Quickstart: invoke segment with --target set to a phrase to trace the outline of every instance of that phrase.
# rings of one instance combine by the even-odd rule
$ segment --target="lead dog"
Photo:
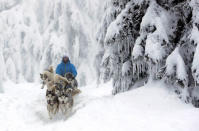
[[[50,66],[48,70],[44,71],[41,75],[40,73],[40,76],[43,81],[43,84],[41,88],[43,89],[46,84],[47,86],[47,88],[52,86],[56,83],[61,83],[62,82],[64,84],[68,84],[71,82],[69,81],[65,78],[57,74],[55,74],[52,66]]]
[[[48,90],[48,88],[46,94],[47,106],[48,114],[51,120],[53,116],[57,113],[59,109],[59,105],[58,98],[55,94],[55,90],[54,89],[52,90]]]
[[[55,91],[56,89],[55,93],[58,97],[59,104],[59,108],[62,113],[62,114],[66,115],[68,111],[72,109],[73,103],[72,89],[70,88],[65,88],[64,86],[64,88],[57,85]]]

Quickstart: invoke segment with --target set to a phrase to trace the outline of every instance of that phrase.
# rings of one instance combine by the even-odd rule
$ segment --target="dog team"
[[[59,110],[63,113],[61,114],[67,115],[68,112],[72,110],[73,104],[73,97],[81,92],[79,89],[76,88],[78,87],[77,80],[74,78],[77,76],[77,72],[75,66],[72,64],[71,64],[68,56],[64,56],[61,63],[58,65],[55,73],[53,67],[51,66],[41,74],[40,75],[40,76],[42,80],[42,88],[41,86],[42,90],[46,84],[47,88],[46,95],[47,104],[47,108],[50,119],[52,119],[59,111]]]

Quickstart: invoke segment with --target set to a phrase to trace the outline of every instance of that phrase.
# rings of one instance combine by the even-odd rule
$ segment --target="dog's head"
[[[46,100],[49,101],[53,101],[54,97],[52,94],[48,94],[47,96],[46,94]]]
[[[60,104],[66,104],[68,102],[69,98],[67,96],[63,95],[59,97],[58,96],[58,100]]]
[[[69,72],[70,73],[66,73],[65,76],[69,81],[75,80],[73,79],[75,78],[73,74]]]
[[[41,74],[40,72],[40,77],[44,82],[47,78],[47,75],[45,73]]]
[[[49,99],[51,99],[54,95],[55,97],[55,94],[53,90],[52,91],[47,89],[46,94],[46,98]]]
[[[72,88],[68,88],[65,90],[65,94],[69,94],[68,95],[72,94],[73,90]]]
[[[50,74],[54,73],[53,66],[51,66],[42,73],[40,73],[40,77],[42,80],[46,80],[48,77],[49,75],[50,77]]]
[[[47,98],[46,96],[47,103],[51,105],[52,105],[58,102],[58,100],[56,96],[48,96]]]
[[[62,94],[62,90],[64,89],[61,88],[59,83],[57,83],[54,85],[55,93],[58,97],[59,96]]]
[[[46,95],[46,100],[51,100],[52,99],[52,95],[48,94],[50,95]]]
[[[52,67],[51,65],[48,69],[48,70],[50,73],[54,73],[53,65]]]
[[[67,92],[66,94],[66,90],[62,88],[61,87],[59,91],[60,95],[59,94],[58,98],[60,104],[64,104],[68,103],[69,99],[69,96]]]
[[[55,93],[57,96],[61,96],[62,92],[58,87],[55,91]]]
[[[77,88],[78,87],[78,83],[76,79],[75,78],[72,82],[71,80],[71,85],[73,88]]]

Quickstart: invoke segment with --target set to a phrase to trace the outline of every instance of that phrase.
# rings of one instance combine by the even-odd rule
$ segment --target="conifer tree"
[[[113,94],[114,94],[128,90],[140,79],[149,79],[149,77],[155,80],[163,80],[167,83],[173,86],[175,92],[186,102],[192,102],[195,106],[199,106],[199,95],[198,82],[199,72],[198,65],[199,61],[198,46],[199,39],[198,34],[199,26],[199,2],[195,0],[188,1],[184,0],[180,1],[174,0],[138,0],[131,0],[127,2],[117,1],[125,6],[119,10],[118,15],[107,24],[104,32],[97,36],[103,35],[103,39],[97,40],[102,46],[103,52],[101,52],[101,69],[108,71],[106,72],[101,71],[100,75],[106,76],[104,78],[108,80],[113,79],[113,87],[114,85]],[[112,3],[109,8],[114,5],[112,0]],[[105,20],[109,19],[108,15]]]

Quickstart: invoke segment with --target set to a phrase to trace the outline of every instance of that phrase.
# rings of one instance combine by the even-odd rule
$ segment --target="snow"
[[[178,79],[183,80],[187,80],[188,75],[187,74],[185,65],[184,61],[179,52],[179,47],[177,47],[168,57],[166,61],[166,73],[169,75],[171,75],[175,73],[175,70],[176,71],[176,75]],[[174,68],[175,66],[176,68],[176,70]]]
[[[132,8],[132,3],[134,2],[130,1],[132,2],[128,2],[125,8],[118,16],[113,22],[110,22],[112,23],[108,26],[106,34],[104,41],[106,43],[108,42],[115,37],[120,34],[120,32],[122,28],[122,21],[123,15],[124,17],[127,13],[126,12],[130,9]],[[119,9],[114,9],[119,11],[116,12],[120,12],[120,11]],[[137,4],[137,1],[133,1],[136,2]],[[106,12],[109,13],[111,12]]]
[[[109,26],[107,30],[106,37],[105,38],[105,42],[107,42],[111,39],[115,37],[115,36],[119,34],[119,30],[120,28],[118,26],[118,20],[117,22],[116,20],[112,22]]]
[[[156,2],[152,1],[148,9],[147,10],[147,11],[142,20],[141,26],[141,30],[144,30],[145,27],[149,25],[153,26],[154,25],[155,25],[157,29],[154,33],[157,34],[161,35],[161,37],[167,41],[168,41],[168,33],[170,32],[169,29],[171,28],[169,28],[171,17],[169,13],[167,12],[162,8],[158,6]]]
[[[10,82],[4,83],[6,93],[0,94],[0,124],[0,131],[21,131],[25,130],[32,131],[42,131],[46,130],[51,131],[55,130],[58,131],[68,130],[73,131],[125,131],[161,131],[198,131],[199,117],[199,110],[195,108],[190,104],[186,104],[177,98],[178,97],[161,82],[152,82],[140,88],[135,89],[125,93],[119,94],[115,96],[111,96],[111,83],[100,85],[100,88],[96,88],[95,84],[94,84],[81,88],[82,92],[80,95],[75,98],[75,103],[72,114],[65,120],[62,116],[58,115],[52,120],[49,120],[47,114],[45,96],[45,90],[40,89],[40,84],[21,83],[16,85]]]
[[[199,19],[199,15],[198,11],[199,9],[198,10],[199,4],[198,0],[191,0],[189,4],[193,9],[193,19],[196,23]]]
[[[58,0],[0,0],[0,106],[0,131],[54,131],[52,130],[61,131],[65,130],[74,131],[198,131],[199,117],[199,110],[195,108],[190,104],[186,104],[181,100],[177,96],[174,92],[174,87],[169,87],[162,82],[153,81],[139,88],[133,89],[127,92],[112,96],[112,81],[106,84],[96,85],[96,71],[93,65],[99,50],[98,44],[96,40],[97,30],[101,24],[101,30],[100,40],[105,39],[105,42],[120,34],[122,27],[123,16],[126,16],[129,9],[133,7],[132,3],[140,5],[144,0],[118,0],[123,7],[122,3],[127,3],[125,9],[110,6],[112,0],[64,0],[66,1]],[[183,80],[187,80],[186,66],[177,47],[169,56],[167,49],[171,45],[169,39],[172,34],[175,23],[172,19],[178,19],[157,4],[155,1],[151,0],[150,5],[141,22],[140,35],[135,42],[135,44],[132,54],[135,60],[129,60],[121,64],[121,73],[115,73],[118,78],[115,82],[116,87],[115,90],[121,86],[123,91],[129,90],[133,83],[131,73],[139,78],[142,73],[147,71],[147,63],[137,60],[139,58],[147,55],[159,65],[154,68],[160,67],[161,61],[168,55],[166,62],[166,73],[170,75],[176,73],[178,79]],[[78,75],[77,79],[81,86],[82,93],[75,97],[75,104],[72,112],[65,118],[58,113],[53,120],[49,120],[46,107],[45,90],[40,89],[41,85],[37,83],[39,80],[39,73],[44,69],[50,65],[56,66],[60,61],[63,54],[69,55],[72,63],[76,65],[78,71]],[[107,45],[103,45],[105,54],[101,59],[107,63],[99,64],[98,68],[104,64],[108,64],[104,72],[108,72],[105,77],[109,77],[119,68],[118,63],[120,55],[126,56],[129,52],[133,39],[132,37],[128,37],[123,40],[117,39],[116,43],[112,49]],[[194,44],[199,43],[198,34],[198,30],[196,24],[199,20],[197,0],[191,0],[190,4],[193,8],[193,28],[189,36],[190,40],[194,40]],[[196,69],[195,77],[199,74],[198,63],[199,45],[197,45],[192,66],[192,71]],[[125,53],[114,56],[115,50],[120,50],[123,43],[128,43],[125,45]],[[190,92],[189,88],[184,88],[181,93],[182,99],[185,100]],[[194,88],[191,94],[193,96],[198,96],[199,88]],[[115,21],[114,15],[115,11],[120,12]],[[139,85],[146,82],[140,80]],[[149,64],[149,70],[153,67]],[[157,69],[150,71],[157,72]],[[27,81],[32,82],[36,83],[27,83]],[[103,16],[104,22],[101,22]]]
[[[0,5],[0,12],[6,9],[8,9],[12,7],[21,1],[19,0],[1,0]]]
[[[161,61],[163,58],[165,54],[165,51],[162,47],[160,43],[157,39],[158,39],[158,36],[154,36],[154,34],[149,34],[146,41],[145,53],[149,55],[149,57],[153,59],[154,60],[156,60]]]
[[[199,8],[198,10],[199,5],[198,1],[194,0],[192,0],[190,3],[191,7],[192,5],[193,11],[193,27],[192,29],[189,38],[190,36],[190,40],[192,40],[196,46],[194,57],[192,64],[192,70],[195,82],[198,83],[199,81],[198,77],[197,77],[199,73],[198,66],[199,68],[198,60],[199,62],[198,54],[199,56],[199,36],[198,38],[199,32],[197,26],[196,26],[199,20],[199,12],[198,14]],[[195,73],[194,71],[195,69]]]
[[[1,73],[0,78],[0,92],[2,92],[2,83],[5,78],[5,65],[2,52],[2,47],[0,43],[0,75]],[[1,38],[0,41],[1,43]]]
[[[140,45],[142,41],[142,38],[140,37],[139,36],[135,42],[135,46],[134,44],[132,55],[134,60],[140,58],[138,57],[143,57],[144,53],[144,50],[142,46]]]
[[[131,66],[131,63],[132,62],[128,61],[124,63],[122,67],[122,74],[123,76],[128,74],[128,73],[131,69],[130,70]]]
[[[69,55],[71,62],[75,64],[79,74],[77,78],[79,81],[83,78],[86,84],[87,84],[93,81],[96,77],[95,70],[93,66],[94,60],[98,50],[96,47],[97,43],[95,38],[97,28],[100,23],[100,19],[104,13],[103,7],[106,1],[94,0],[64,0],[66,1],[58,0],[52,0],[54,1],[44,0],[40,1],[34,0],[0,0],[0,35],[1,49],[4,63],[12,63],[12,71],[17,73],[10,74],[6,73],[14,82],[21,82],[25,80],[31,82],[38,81],[38,76],[39,72],[45,69],[50,65],[57,66],[60,62],[63,54]],[[79,85],[85,85],[81,81]],[[82,67],[87,71],[82,71]]]
[[[141,34],[142,32],[144,36],[146,34],[144,33],[149,33],[147,37],[145,50],[145,54],[149,55],[149,57],[155,61],[161,61],[166,54],[165,50],[162,46],[163,40],[165,40],[165,42],[169,42],[168,36],[170,33],[170,28],[171,22],[170,24],[171,19],[170,16],[165,10],[158,6],[156,2],[152,1],[150,4],[149,9],[148,7],[147,11],[142,20],[141,27]],[[149,28],[149,30],[152,30],[153,27],[157,28],[153,31],[155,32],[146,32],[147,29],[145,28]]]
[[[196,41],[194,42],[199,43],[199,37],[198,39],[199,32],[196,26],[194,24],[192,31],[190,35],[190,39]]]
[[[6,69],[8,77],[8,78],[14,82],[16,82],[16,71],[13,61],[12,62],[11,58],[7,58],[9,59],[6,61]]]

